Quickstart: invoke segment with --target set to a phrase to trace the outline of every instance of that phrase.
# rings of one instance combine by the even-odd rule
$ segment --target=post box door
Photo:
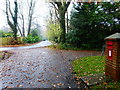
[[[113,54],[112,56],[113,52],[113,42],[112,41],[108,41],[107,43],[108,53],[108,59],[111,60],[112,60]]]

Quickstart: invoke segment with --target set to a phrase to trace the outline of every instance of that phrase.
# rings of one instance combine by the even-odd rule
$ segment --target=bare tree
[[[49,10],[50,22],[53,24],[57,24],[58,22],[59,16],[58,18],[58,13],[56,9],[53,5],[50,4],[49,6]]]
[[[33,14],[34,16],[35,7],[36,3],[35,0],[27,0],[27,2],[23,1],[19,2],[19,19],[20,21],[18,25],[19,28],[18,29],[22,37],[25,37],[26,34],[29,35],[31,31],[32,23],[34,19]]]
[[[25,23],[24,16],[25,15],[21,14],[22,18],[22,32],[23,32],[22,36],[25,37]]]
[[[14,36],[14,38],[17,42],[17,36],[18,28],[17,30],[18,23],[17,19],[18,21],[18,5],[17,0],[14,1],[14,6],[15,4],[14,11],[15,12],[12,12],[10,4],[10,1],[8,0],[6,0],[6,10],[7,22],[11,29],[12,29]]]
[[[19,26],[19,31],[22,37],[25,37],[25,16],[23,11],[24,7],[23,6],[23,2],[20,2],[19,9],[19,18],[21,22],[21,26],[19,22],[18,28]]]
[[[26,35],[29,35],[30,34],[31,26],[33,19],[33,17],[35,6],[36,3],[35,0],[30,0],[29,7],[28,20],[28,34]]]

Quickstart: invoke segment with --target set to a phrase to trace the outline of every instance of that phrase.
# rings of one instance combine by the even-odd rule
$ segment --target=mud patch
[[[7,51],[0,51],[0,61],[3,60],[7,59],[13,54]]]

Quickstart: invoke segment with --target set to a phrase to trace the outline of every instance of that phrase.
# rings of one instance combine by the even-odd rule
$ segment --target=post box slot
[[[111,41],[107,41],[107,45],[113,45],[113,42]]]
[[[113,49],[113,46],[107,46],[108,49]]]

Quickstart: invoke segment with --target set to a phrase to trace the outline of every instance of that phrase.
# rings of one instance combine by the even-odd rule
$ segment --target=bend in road
[[[48,46],[53,44],[49,41],[47,40],[45,41],[43,41],[37,44],[29,46],[25,46],[17,47],[4,47],[0,48],[0,51],[8,50],[17,49],[21,49],[32,48],[43,47]]]

